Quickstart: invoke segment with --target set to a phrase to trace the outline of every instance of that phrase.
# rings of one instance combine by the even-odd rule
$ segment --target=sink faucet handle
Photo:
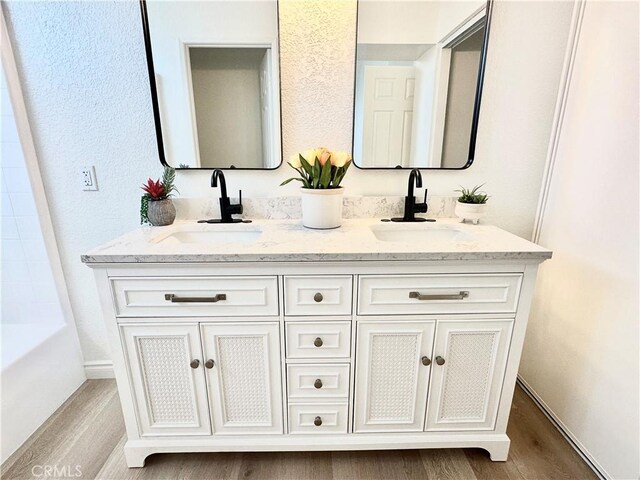
[[[243,213],[242,196],[242,192],[243,191],[239,190],[239,199],[238,204],[233,206],[233,213],[236,214],[241,214]]]
[[[414,212],[417,213],[426,213],[428,209],[427,198],[428,189],[425,188],[424,202],[422,203],[416,203],[414,207]]]

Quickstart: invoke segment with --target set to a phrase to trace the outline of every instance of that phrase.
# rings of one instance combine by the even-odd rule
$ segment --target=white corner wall
[[[1,160],[0,181],[2,224],[0,238],[0,256],[2,312],[0,316],[1,372],[0,390],[2,395],[0,414],[1,421],[0,464],[4,462],[85,380],[82,355],[76,327],[74,323],[51,220],[44,196],[43,186],[13,54],[5,26],[4,16],[0,15],[0,55],[2,59],[0,95],[1,116],[0,155]]]
[[[80,254],[93,246],[139,226],[139,186],[150,176],[160,177],[161,170],[158,162],[140,17],[137,2],[2,2],[19,71],[55,232],[85,361],[109,362],[109,353],[92,271],[80,263]],[[83,192],[78,171],[84,165],[95,165],[99,192]]]
[[[541,265],[520,371],[521,377],[564,427],[606,477],[618,479],[639,478],[639,313],[639,128],[639,6],[637,2],[610,2],[588,1],[585,6],[555,159],[539,236],[539,243],[553,251],[553,258]]]
[[[64,266],[86,362],[99,366],[110,359],[91,270],[80,263],[79,254],[138,226],[139,186],[148,176],[160,176],[138,6],[136,2],[25,2],[3,1],[17,57]],[[432,195],[452,195],[459,186],[485,183],[492,197],[488,221],[527,238],[532,230],[572,10],[573,2],[521,2],[495,2],[475,164],[467,171],[426,171],[425,182]],[[285,160],[296,151],[319,145],[348,150],[351,144],[356,5],[354,0],[280,0],[281,73],[283,147]],[[231,194],[241,188],[245,196],[271,196],[296,193],[295,186],[277,187],[290,173],[287,164],[272,172],[228,172],[227,181]],[[407,171],[364,171],[352,168],[344,183],[350,195],[402,194],[406,191]],[[210,172],[179,172],[177,184],[182,195],[196,197],[218,195],[209,186]],[[77,176],[80,165],[95,164],[100,191],[82,193]]]

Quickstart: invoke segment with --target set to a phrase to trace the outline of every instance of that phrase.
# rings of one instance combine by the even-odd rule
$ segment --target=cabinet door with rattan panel
[[[120,329],[130,382],[132,386],[137,424],[141,436],[211,435],[209,412],[206,400],[206,388],[203,370],[199,331],[197,324],[187,324],[150,323],[121,325]]]
[[[214,435],[233,434],[283,434],[282,386],[281,379],[279,325],[275,322],[266,322],[254,323],[202,323],[201,328],[204,351],[205,368]]]
[[[510,344],[513,321],[507,319],[488,321],[462,321],[446,320],[437,322],[432,376],[427,411],[425,431],[441,431],[464,430],[473,431],[494,429]]]
[[[430,371],[435,321],[407,321],[396,320],[381,322],[360,321],[357,326],[356,371],[354,426],[354,432],[421,432],[424,427],[425,410]]]

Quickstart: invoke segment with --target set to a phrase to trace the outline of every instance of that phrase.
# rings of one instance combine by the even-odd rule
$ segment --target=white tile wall
[[[2,324],[41,324],[56,325],[64,322],[51,269],[31,187],[3,72],[0,89],[1,133],[0,143],[1,175],[0,187],[2,220],[0,228],[1,258],[1,270]]]

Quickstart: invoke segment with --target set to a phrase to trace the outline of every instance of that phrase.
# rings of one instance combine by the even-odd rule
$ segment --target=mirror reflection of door
[[[477,89],[482,72],[483,50],[485,41],[486,3],[482,1],[451,2],[418,0],[414,1],[360,0],[358,7],[358,31],[354,112],[354,160],[358,166],[366,168],[464,168],[472,159],[476,109],[479,96]]]
[[[372,65],[364,65],[363,150],[360,157],[369,165],[379,167],[394,167],[397,162],[403,165],[410,165],[410,145],[414,98],[415,70],[414,66],[388,65],[384,66]]]
[[[155,95],[158,111],[156,123],[162,160],[170,166],[180,168],[226,168],[265,169],[276,168],[281,163],[280,116],[278,62],[278,21],[276,0],[210,1],[147,0],[142,4],[146,12],[148,40],[151,48]]]

